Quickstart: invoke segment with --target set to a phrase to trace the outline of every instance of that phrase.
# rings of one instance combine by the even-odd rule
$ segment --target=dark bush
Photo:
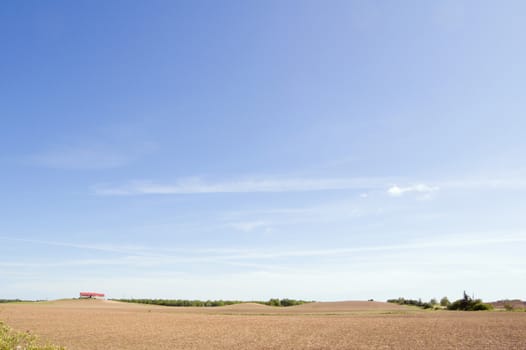
[[[483,303],[481,299],[475,299],[471,297],[464,291],[463,298],[455,301],[448,306],[448,310],[474,311],[479,311],[490,310],[494,309],[492,305]]]

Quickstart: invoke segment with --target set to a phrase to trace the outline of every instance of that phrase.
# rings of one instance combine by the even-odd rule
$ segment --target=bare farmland
[[[255,304],[242,304],[213,308],[174,308],[94,300],[71,300],[64,301],[22,304],[6,304],[0,306],[0,319],[19,331],[30,331],[50,342],[66,346],[69,350],[118,349],[122,350],[133,349],[526,349],[526,312],[479,312],[423,311],[403,306],[373,302],[315,303],[286,308],[278,308]]]

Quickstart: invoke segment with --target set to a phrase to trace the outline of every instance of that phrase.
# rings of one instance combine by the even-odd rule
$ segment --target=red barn
[[[104,298],[105,296],[106,295],[102,293],[88,292],[80,292],[80,297],[83,298]]]

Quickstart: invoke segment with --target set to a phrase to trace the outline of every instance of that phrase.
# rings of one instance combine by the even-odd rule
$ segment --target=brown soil
[[[526,312],[473,312],[425,311],[388,304],[372,302],[348,302],[307,304],[288,308],[275,308],[257,304],[244,304],[213,308],[174,308],[94,300],[71,300],[54,302],[0,305],[0,319],[19,331],[30,331],[53,343],[66,346],[69,350],[126,349],[343,349],[526,349]]]

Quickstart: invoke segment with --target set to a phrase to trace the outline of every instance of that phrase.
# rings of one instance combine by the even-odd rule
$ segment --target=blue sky
[[[55,298],[76,296],[80,290],[101,291],[112,297],[263,299],[285,297],[322,300],[457,297],[465,290],[485,299],[526,298],[526,215],[526,154],[524,93],[526,89],[525,4],[521,1],[222,1],[4,1],[0,6],[0,147],[0,298]]]

